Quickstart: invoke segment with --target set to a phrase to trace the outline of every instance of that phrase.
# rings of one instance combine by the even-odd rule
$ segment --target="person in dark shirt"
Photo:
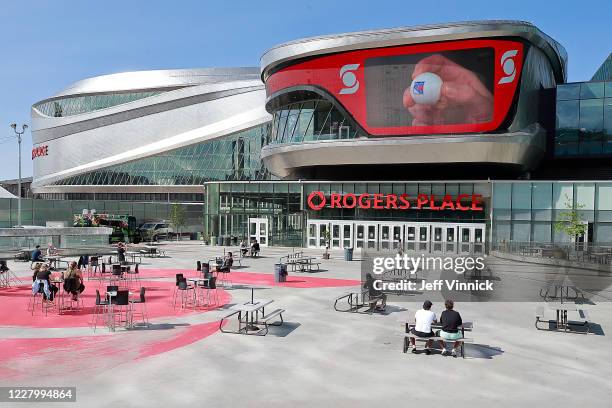
[[[37,245],[31,255],[31,261],[34,262],[44,262],[44,260],[42,257],[42,253],[39,245]]]
[[[224,259],[222,264],[218,269],[219,272],[230,272],[230,270],[233,265],[233,256],[232,252],[228,252],[228,256]]]
[[[446,310],[441,313],[440,318],[440,323],[443,327],[440,331],[440,337],[446,340],[455,341],[451,352],[453,357],[457,356],[456,349],[461,345],[462,333],[459,327],[463,324],[462,319],[460,314],[454,310],[454,302],[448,298],[445,302],[445,306]],[[442,355],[447,355],[448,353],[445,342],[444,340],[439,340],[442,351]]]
[[[368,296],[370,304],[370,310],[384,311],[386,307],[387,295],[380,290],[375,289],[375,280],[371,274],[367,272],[366,276],[366,280],[362,288],[368,289]],[[377,305],[380,300],[381,304]]]
[[[254,240],[251,246],[251,256],[257,256],[257,255],[260,251],[260,246],[257,240]]]
[[[52,301],[54,297],[55,292],[57,292],[58,288],[50,283],[50,277],[52,272],[47,265],[43,264],[35,275],[35,279],[32,286],[32,294],[38,292],[40,285],[43,285],[45,297],[44,298],[45,301]]]

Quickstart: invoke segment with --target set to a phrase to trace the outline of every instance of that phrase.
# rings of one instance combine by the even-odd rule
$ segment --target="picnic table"
[[[282,314],[285,310],[281,309],[277,309],[266,316],[264,308],[275,301],[268,299],[252,299],[251,301],[234,305],[230,307],[231,313],[223,317],[220,321],[220,331],[224,333],[228,333],[252,335],[267,335],[270,325],[278,326],[283,324]],[[223,327],[227,319],[237,315],[238,324],[238,331],[225,330]],[[267,323],[276,317],[280,317],[280,323]],[[257,326],[261,324],[265,325],[263,329]],[[261,311],[261,318],[259,315]]]
[[[556,331],[562,330],[564,332],[572,331],[570,325],[579,325],[586,328],[585,334],[590,333],[590,319],[588,311],[584,307],[584,305],[572,303],[548,302],[547,305],[548,309],[556,313],[556,320],[546,320],[544,316],[545,311],[543,305],[536,308],[536,318],[535,327],[539,330],[552,330],[549,328],[547,329],[542,329],[537,325],[540,323],[548,323],[550,327],[550,323],[554,323]],[[569,312],[578,317],[577,320],[570,320],[568,317]]]
[[[558,284],[549,286],[546,290],[540,288],[540,296],[546,301],[555,299],[559,299],[560,303],[563,303],[564,300],[569,300],[574,301],[580,299],[585,300],[584,295],[580,289],[574,285],[567,285]]]
[[[70,261],[66,260],[63,260],[61,255],[53,255],[49,256],[44,256],[43,259],[45,259],[49,264],[51,266],[56,269],[59,269],[59,264],[63,262],[64,263],[66,264],[66,269],[68,268]]]

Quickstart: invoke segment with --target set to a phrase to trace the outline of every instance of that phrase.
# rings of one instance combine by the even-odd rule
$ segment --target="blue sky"
[[[0,10],[0,143],[0,179],[17,177],[17,142],[11,138],[10,122],[29,123],[31,104],[53,94],[76,80],[96,75],[133,70],[227,66],[257,66],[261,55],[267,48],[282,42],[307,36],[361,30],[453,21],[488,19],[518,19],[530,21],[565,46],[569,55],[569,81],[588,80],[612,49],[609,27],[612,20],[612,7],[609,1],[521,1],[445,1],[427,0],[420,5],[415,1],[307,1],[266,1],[119,0],[90,1],[84,0],[45,0],[4,1]],[[28,130],[23,145],[24,175],[31,175],[31,138]]]

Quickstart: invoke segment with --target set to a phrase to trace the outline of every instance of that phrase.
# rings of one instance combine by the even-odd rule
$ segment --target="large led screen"
[[[493,108],[494,50],[490,48],[475,49],[370,58],[365,60],[365,77],[367,121],[368,125],[374,127],[397,127],[454,124],[469,124],[490,122],[493,117]]]
[[[513,111],[512,106],[521,76],[524,46],[522,42],[504,39],[474,39],[357,50],[321,56],[287,65],[266,77],[266,88],[269,99],[294,90],[311,90],[341,107],[368,135],[377,136],[482,133],[499,129]]]

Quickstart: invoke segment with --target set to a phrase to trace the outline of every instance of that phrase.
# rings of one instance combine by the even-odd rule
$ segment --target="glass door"
[[[326,223],[321,223],[319,224],[318,225],[318,247],[321,248],[326,248],[326,242],[325,238],[326,234],[329,229],[329,225]]]
[[[460,253],[470,253],[470,249],[472,240],[472,231],[470,227],[465,226],[461,226],[460,228],[459,226],[460,234],[460,240],[459,249]]]
[[[342,248],[350,248],[352,247],[353,237],[353,225],[351,224],[343,224],[342,227]]]
[[[317,248],[317,241],[318,231],[317,233],[318,224],[313,222],[308,221],[307,236],[307,246],[310,248]]]
[[[427,252],[429,251],[429,225],[419,225],[417,229],[418,229],[417,242],[418,251],[422,251]]]
[[[380,249],[383,250],[389,250],[391,247],[392,238],[391,233],[391,225],[381,224],[380,229]]]
[[[377,224],[368,224],[370,225],[366,225],[367,237],[367,243],[366,248],[369,249],[377,249],[378,239],[377,226],[378,228]]]
[[[249,241],[257,240],[262,247],[267,247],[269,242],[269,220],[266,218],[249,218]]]
[[[440,225],[433,224],[432,227],[432,252],[441,252],[439,253],[445,252],[444,239],[443,232],[444,228]]]
[[[380,250],[398,250],[402,240],[402,225],[396,224],[380,224]]]
[[[352,246],[352,224],[346,223],[335,223],[331,222],[331,248],[340,249],[348,248]]]
[[[456,251],[456,231],[457,227],[455,226],[446,226],[444,227],[445,235],[445,252],[450,253],[455,253]]]
[[[416,234],[417,234],[416,228],[418,228],[414,225],[406,225],[405,230],[405,250],[408,251],[415,251],[416,249],[416,244],[417,238]]]

